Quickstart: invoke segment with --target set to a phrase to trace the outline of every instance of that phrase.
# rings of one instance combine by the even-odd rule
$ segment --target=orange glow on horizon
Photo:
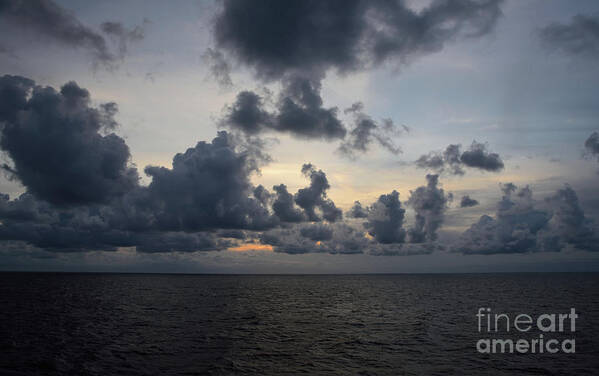
[[[226,249],[229,251],[240,252],[257,250],[260,251],[273,251],[273,247],[271,245],[259,244],[248,243],[239,246],[233,247]]]

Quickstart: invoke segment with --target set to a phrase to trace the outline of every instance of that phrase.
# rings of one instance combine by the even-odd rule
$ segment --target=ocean
[[[599,368],[599,274],[590,273],[341,275],[187,275],[141,274],[0,273],[0,375],[411,375],[594,375]],[[534,318],[544,314],[565,314],[576,311],[575,331],[565,317],[562,332],[544,332],[535,327],[525,332],[503,326],[496,332],[487,331],[487,318],[496,313],[505,313],[512,321],[516,314],[527,314]],[[557,352],[480,352],[479,341],[486,338],[521,339],[530,344],[532,339],[563,341],[575,339],[575,352],[570,346]]]

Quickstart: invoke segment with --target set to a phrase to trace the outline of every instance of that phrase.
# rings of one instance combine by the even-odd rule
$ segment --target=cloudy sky
[[[595,1],[505,1],[493,0],[367,1],[158,1],[34,1],[0,0],[0,147],[2,153],[0,185],[0,268],[7,270],[128,271],[239,273],[290,273],[550,271],[599,271],[599,63],[599,4]]]

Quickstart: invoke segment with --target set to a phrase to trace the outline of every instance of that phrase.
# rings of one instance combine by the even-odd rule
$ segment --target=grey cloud
[[[219,85],[224,88],[229,88],[233,86],[233,83],[230,76],[231,66],[226,60],[222,52],[208,47],[203,56],[204,60],[208,65],[211,74]]]
[[[559,51],[570,55],[574,55],[594,57],[599,55],[599,17],[579,14],[571,18],[570,24],[563,24],[555,22],[543,27],[540,31],[540,39],[547,48]]]
[[[220,250],[228,248],[232,243],[222,239],[217,238],[215,234],[209,233],[162,232],[157,233],[144,233],[138,236],[134,243],[138,252],[152,253],[175,252],[186,252],[209,251]]]
[[[230,135],[225,132],[219,132],[218,136],[210,143],[200,141],[196,146],[176,155],[173,159],[172,169],[161,167],[147,166],[144,171],[153,179],[148,188],[150,199],[159,210],[156,218],[157,224],[161,229],[193,231],[215,228],[242,228],[259,229],[271,227],[273,219],[265,208],[259,201],[252,197],[254,188],[250,183],[249,176],[258,169],[257,161],[252,158],[252,151],[238,150]]]
[[[90,28],[84,25],[69,12],[50,0],[34,0],[30,1],[4,0],[0,4],[0,17],[12,23],[17,27],[24,28],[37,32],[42,35],[46,36],[71,47],[84,48],[90,51],[98,61],[106,63],[111,62],[116,58],[109,49],[103,36]]]
[[[466,167],[492,172],[498,172],[504,168],[504,164],[500,156],[496,153],[490,152],[486,144],[473,141],[469,148],[461,153],[461,145],[457,144],[451,144],[442,152],[431,152],[422,156],[415,161],[415,165],[420,168],[433,170],[439,173],[446,172],[453,175],[464,175]]]
[[[546,201],[553,210],[553,216],[549,224],[553,233],[558,233],[560,240],[560,246],[563,247],[570,245],[578,249],[590,251],[599,251],[599,233],[596,225],[590,218],[586,217],[584,212],[581,206],[576,193],[570,186],[566,185],[565,187],[557,191],[556,194],[546,199]]]
[[[138,186],[119,197],[113,197],[108,203],[92,203],[76,206],[57,206],[30,193],[26,193],[11,202],[6,194],[0,197],[1,240],[24,241],[37,247],[57,251],[113,250],[119,247],[136,247],[139,252],[179,251],[183,252],[224,249],[232,245],[234,240],[244,238],[243,229],[260,230],[274,227],[278,222],[270,213],[267,206],[252,196],[256,190],[249,182],[249,176],[256,168],[256,163],[249,160],[251,154],[237,149],[225,132],[221,132],[211,143],[199,142],[195,147],[176,155],[171,169],[154,167],[145,168],[153,179],[148,187]]]
[[[266,110],[263,98],[251,91],[243,91],[238,94],[235,103],[225,108],[225,113],[219,124],[227,128],[240,130],[251,135],[267,131],[274,131],[291,134],[299,138],[332,140],[345,138],[347,130],[337,115],[337,107],[324,108],[322,99],[320,95],[321,85],[319,80],[315,80],[301,76],[291,76],[283,79],[283,88],[279,95],[274,111]]]
[[[330,187],[326,174],[321,170],[317,170],[312,164],[304,164],[302,168],[302,173],[310,179],[310,186],[299,190],[295,195],[295,203],[302,208],[310,221],[319,221],[323,219],[330,222],[334,222],[342,218],[342,211],[336,207],[333,201],[327,197],[327,191]],[[320,208],[320,215],[315,211]]]
[[[599,251],[598,242],[599,238],[594,223],[586,217],[578,201],[577,195],[571,187],[567,186],[541,203],[536,202],[532,197],[532,192],[529,186],[519,189],[510,183],[502,186],[504,195],[497,205],[497,211],[494,218],[485,214],[463,234],[460,240],[454,247],[453,251],[470,254],[524,253],[528,252],[559,251],[567,247],[590,251]]]
[[[0,76],[0,113],[1,133],[0,148],[8,154],[13,164],[3,166],[32,193],[54,204],[65,205],[105,202],[111,198],[125,193],[137,186],[138,177],[136,169],[129,166],[130,152],[124,140],[113,133],[108,133],[117,125],[113,117],[117,110],[114,103],[104,104],[98,108],[90,107],[90,93],[73,82],[66,83],[59,92],[50,87],[36,86],[34,82],[21,76]]]
[[[599,133],[597,132],[593,132],[587,139],[584,144],[585,149],[588,154],[593,157],[596,157],[599,161]]]
[[[274,214],[280,221],[290,223],[295,223],[308,221],[317,222],[324,220],[330,222],[334,222],[342,219],[342,212],[327,195],[327,192],[330,187],[326,174],[321,170],[317,170],[312,164],[304,164],[301,171],[306,177],[310,179],[310,186],[299,189],[293,196],[287,189],[286,185],[282,184],[273,186],[274,196],[272,207]]]
[[[286,222],[301,222],[306,220],[306,217],[303,212],[299,209],[295,207],[294,202],[293,195],[288,192],[286,185],[280,184],[281,185],[274,186],[273,189],[276,193],[276,197],[272,205],[274,213],[281,221]]]
[[[407,62],[421,55],[441,50],[446,43],[460,37],[478,37],[488,33],[492,30],[501,14],[500,1],[491,0],[435,1],[420,11],[411,10],[403,1],[290,1],[282,2],[274,0],[257,4],[249,2],[223,1],[222,9],[217,15],[214,26],[214,35],[217,46],[228,52],[241,63],[254,68],[259,76],[266,79],[278,79],[291,72],[325,73],[331,67],[342,73],[375,66],[387,61]]]
[[[477,206],[479,203],[477,200],[472,198],[468,195],[464,195],[461,199],[460,203],[460,207],[462,208],[469,207]]]
[[[110,40],[106,39],[101,33],[85,25],[70,12],[51,0],[32,0],[28,1],[12,0],[1,0],[0,5],[0,16],[15,33],[24,32],[33,32],[43,37],[73,48],[80,48],[90,52],[95,62],[100,63],[110,68],[114,67],[117,62],[125,56],[129,44],[144,39],[144,28],[149,21],[145,20],[143,25],[130,29],[117,22],[106,22],[101,25],[101,29]],[[114,52],[109,40],[116,42],[116,50]]]
[[[399,199],[399,193],[395,190],[388,194],[384,194],[380,196],[376,202],[369,207],[367,221],[363,224],[368,230],[368,232],[377,242],[385,244],[396,243],[404,243],[407,232],[403,228],[405,209],[401,207],[401,203]]]
[[[366,218],[368,217],[368,213],[367,208],[362,206],[362,205],[359,201],[355,201],[354,204],[350,210],[347,214],[348,217],[353,218]]]
[[[383,148],[395,155],[401,153],[401,148],[394,143],[392,137],[398,136],[403,132],[407,132],[408,128],[405,126],[399,127],[395,125],[391,119],[383,119],[382,123],[376,122],[369,116],[362,112],[363,105],[360,103],[354,103],[350,108],[345,110],[346,113],[352,113],[354,117],[354,128],[348,133],[348,139],[341,144],[338,150],[341,154],[355,160],[357,153],[364,153],[368,151],[371,144],[375,141]]]
[[[145,18],[142,26],[135,26],[134,28],[130,29],[126,27],[120,22],[108,21],[101,24],[101,30],[107,35],[115,41],[118,47],[118,57],[122,59],[127,54],[129,46],[132,43],[139,42],[145,38],[145,27],[151,22]]]
[[[415,163],[417,167],[425,169],[430,169],[441,173],[446,171],[451,174],[456,175],[461,175],[465,174],[463,165],[460,159],[461,153],[461,145],[457,144],[450,144],[442,153],[438,152],[431,152],[425,155],[422,155]]]
[[[430,254],[436,251],[443,251],[445,248],[438,244],[434,243],[423,243],[419,244],[409,243],[402,243],[382,244],[378,243],[371,246],[368,253],[375,256],[404,256],[423,255]]]
[[[445,194],[444,190],[438,187],[438,175],[426,175],[427,185],[419,187],[415,190],[410,192],[410,197],[407,202],[414,210],[416,214],[414,226],[409,230],[410,242],[415,243],[431,242],[437,239],[437,231],[441,226],[443,222],[445,212],[447,208],[447,204],[451,196]]]
[[[300,137],[311,138],[323,138],[329,140],[337,138],[344,138],[347,130],[337,116],[337,108],[322,108],[323,102],[320,94],[321,86],[320,81],[300,76],[293,76],[284,79],[283,83],[284,87],[279,100],[278,109],[278,113],[276,117],[277,126],[277,130],[294,134]]]
[[[492,172],[499,171],[504,168],[503,162],[497,153],[488,152],[486,144],[474,142],[470,145],[470,149],[463,152],[460,158],[461,162],[466,166]]]
[[[275,252],[294,254],[317,253],[346,254],[353,254],[362,253],[370,247],[370,242],[364,237],[364,233],[349,226],[343,223],[336,223],[327,225],[318,224],[314,225],[297,225],[291,228],[270,230],[261,234],[260,241],[264,244],[268,244],[273,246]]]
[[[262,132],[270,128],[274,128],[274,116],[264,108],[263,98],[257,94],[251,91],[243,91],[238,94],[234,103],[226,107],[226,114],[220,121],[220,125],[232,129],[240,130],[247,134],[254,135]]]
[[[202,142],[173,158],[172,168],[147,166],[145,171],[152,179],[148,186],[140,186],[136,169],[128,166],[129,150],[123,139],[110,132],[118,125],[114,119],[117,108],[114,102],[91,108],[89,92],[72,82],[63,86],[59,92],[50,87],[38,87],[31,79],[15,76],[2,76],[0,80],[0,107],[1,135],[0,146],[8,155],[11,165],[4,168],[27,187],[27,193],[11,201],[7,195],[1,195],[0,212],[0,239],[12,241],[24,241],[41,248],[64,251],[97,249],[110,250],[117,247],[138,246],[139,251],[156,251],[162,246],[165,250],[220,249],[230,243],[219,238],[218,232],[224,230],[261,230],[275,227],[279,220],[270,213],[271,194],[262,187],[254,187],[249,179],[269,157],[263,153],[263,143],[256,139],[236,137],[221,131],[211,143]],[[223,233],[222,237],[241,238],[230,234]],[[162,233],[165,239],[158,239]]]
[[[331,226],[323,224],[313,224],[311,225],[304,226],[300,228],[300,234],[304,237],[310,239],[314,241],[321,241],[330,240],[333,235],[333,231]]]

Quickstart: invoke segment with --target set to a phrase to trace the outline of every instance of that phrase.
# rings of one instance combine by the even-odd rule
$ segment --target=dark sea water
[[[199,375],[203,374],[224,375],[250,374],[255,375],[562,375],[598,375],[599,368],[599,274],[492,274],[470,275],[235,276],[110,274],[0,273],[0,375]],[[575,333],[564,333],[576,341],[576,354],[481,354],[476,351],[476,341],[490,335],[478,332],[476,313],[479,307],[490,307],[494,313],[567,313],[573,307],[579,315]],[[539,333],[510,333],[503,338],[535,338]]]

